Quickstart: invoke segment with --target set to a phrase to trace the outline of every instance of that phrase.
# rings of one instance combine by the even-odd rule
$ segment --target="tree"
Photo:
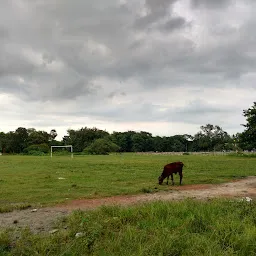
[[[113,134],[111,136],[111,140],[115,143],[120,147],[120,151],[125,152],[132,152],[133,150],[133,142],[132,137],[137,133],[134,131],[128,131],[126,132],[113,132]]]
[[[256,149],[256,103],[255,101],[252,107],[247,109],[248,110],[243,110],[243,115],[246,119],[246,121],[247,123],[243,125],[245,127],[245,131],[241,133],[240,138],[240,144],[243,149],[247,149],[249,150]]]
[[[223,131],[223,129],[217,125],[215,126],[211,124],[206,124],[205,126],[201,126],[201,131],[198,132],[194,137],[194,145],[193,145],[196,149],[196,151],[206,150],[207,151],[219,150],[224,149],[225,142],[226,143],[230,141],[230,137],[227,132]]]
[[[49,153],[49,145],[45,143],[43,144],[30,145],[29,147],[25,148],[23,152],[26,154],[30,154],[33,155],[33,154],[40,155],[44,154]]]
[[[169,151],[179,152],[186,151],[187,141],[185,136],[183,135],[176,135],[169,137],[169,148],[168,152]]]
[[[82,152],[84,148],[88,147],[94,140],[101,138],[108,137],[109,135],[109,133],[105,131],[95,128],[89,128],[85,127],[78,130],[69,129],[67,132],[68,132],[68,136],[64,136],[63,139],[64,145],[69,144],[73,145],[74,152]]]
[[[11,131],[5,134],[3,133],[0,134],[0,150],[7,153],[22,153],[25,148],[27,147],[28,143],[28,133],[26,128],[20,127],[16,129],[15,132]]]
[[[161,152],[163,151],[163,138],[159,136],[155,136],[157,137],[153,137],[153,147],[154,151]]]
[[[0,132],[0,152],[4,153],[5,149],[6,145],[5,147],[6,141],[6,136],[4,132]]]
[[[101,139],[96,139],[95,141],[91,143],[91,145],[85,148],[84,151],[85,152],[89,154],[104,155],[106,155],[110,153],[111,152],[116,152],[119,150],[119,146],[114,143],[110,140],[106,138],[99,138]]]
[[[131,138],[132,138],[132,151],[135,152],[146,152],[151,151],[155,148],[153,148],[153,143],[152,134],[144,131],[141,131],[141,132],[133,134]]]
[[[13,151],[17,153],[20,153],[27,147],[28,143],[28,133],[26,128],[20,127],[18,128],[17,128],[14,134],[14,140]]]
[[[37,131],[33,128],[29,128],[31,129],[28,129],[28,143],[29,145],[44,144],[44,143],[48,144],[50,139],[50,134],[44,131]]]
[[[192,136],[188,134],[184,134],[183,136],[185,140],[186,148],[186,152],[191,151],[192,151],[193,147],[192,148],[191,143],[193,146],[193,140],[194,140],[193,136]]]

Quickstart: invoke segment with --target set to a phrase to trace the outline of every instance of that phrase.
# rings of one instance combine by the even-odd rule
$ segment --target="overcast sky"
[[[0,0],[0,131],[11,131],[19,127],[34,128],[47,131],[56,129],[61,140],[67,129],[79,129],[83,127],[95,127],[109,131],[141,130],[150,132],[154,135],[167,136],[187,133],[193,135],[200,130],[200,126],[209,123],[220,126],[230,134],[243,131],[241,124],[245,122],[242,112],[253,105],[256,100],[256,0],[93,0]]]

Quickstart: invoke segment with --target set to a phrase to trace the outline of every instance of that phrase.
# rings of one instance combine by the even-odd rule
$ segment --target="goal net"
[[[51,158],[53,155],[53,148],[70,148],[71,158],[73,158],[73,146],[71,145],[68,145],[64,146],[51,146]]]

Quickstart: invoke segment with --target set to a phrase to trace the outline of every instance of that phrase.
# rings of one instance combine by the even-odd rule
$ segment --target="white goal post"
[[[67,145],[63,146],[51,146],[51,156],[52,158],[53,148],[70,148],[71,156],[72,159],[73,157],[73,146],[71,145]]]

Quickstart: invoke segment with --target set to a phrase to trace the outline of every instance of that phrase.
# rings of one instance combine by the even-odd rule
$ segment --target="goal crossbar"
[[[71,154],[71,158],[73,158],[73,146],[71,145],[67,145],[63,146],[51,146],[51,156],[52,158],[53,148],[70,148],[71,150],[70,149]]]

